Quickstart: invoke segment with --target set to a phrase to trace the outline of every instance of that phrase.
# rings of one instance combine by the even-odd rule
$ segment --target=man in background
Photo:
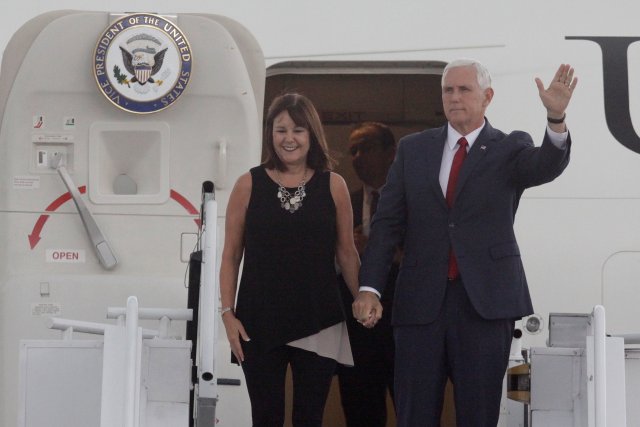
[[[392,301],[399,264],[399,252],[392,264],[381,300],[385,313],[376,328],[368,329],[359,324],[352,316],[348,316],[347,324],[354,360],[354,367],[339,366],[338,372],[341,400],[348,427],[385,427],[387,418],[386,397],[387,389],[393,398],[394,347],[391,323]],[[363,184],[361,188],[351,194],[351,199],[354,217],[354,241],[359,254],[363,254],[368,241],[370,223],[376,211],[380,188],[384,185],[387,173],[396,153],[395,139],[389,128],[382,123],[367,122],[359,125],[351,132],[349,140],[349,150],[354,170]],[[346,313],[351,313],[352,297],[345,283],[340,276],[342,295]]]

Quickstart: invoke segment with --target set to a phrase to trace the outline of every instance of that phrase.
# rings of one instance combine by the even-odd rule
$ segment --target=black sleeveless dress
[[[336,210],[330,190],[330,172],[316,172],[306,185],[306,195],[300,208],[293,213],[283,209],[277,196],[279,186],[267,174],[262,165],[251,169],[252,185],[250,200],[246,214],[244,241],[244,263],[236,307],[236,315],[242,322],[251,340],[242,344],[245,355],[261,354],[292,341],[309,336],[345,320],[335,268],[336,228]],[[296,188],[288,188],[292,195]]]

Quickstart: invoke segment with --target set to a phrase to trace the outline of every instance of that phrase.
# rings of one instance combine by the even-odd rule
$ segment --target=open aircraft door
[[[122,305],[129,295],[136,295],[142,307],[186,307],[186,269],[197,240],[202,181],[214,181],[220,231],[230,189],[238,176],[259,161],[265,66],[262,53],[254,38],[237,23],[225,17],[201,14],[155,15],[140,13],[127,15],[102,12],[58,11],[41,15],[26,23],[13,37],[4,52],[0,82],[0,425],[15,426],[18,419],[20,339],[58,339],[59,333],[46,329],[46,317],[55,316],[93,321],[104,321],[108,305]],[[53,425],[50,412],[45,409],[22,425]],[[65,389],[65,384],[48,385],[52,403]],[[77,426],[98,425],[96,421],[67,415]],[[173,335],[184,335],[184,324],[173,326]],[[31,385],[44,384],[47,378],[33,378]],[[219,353],[228,362],[228,347]]]

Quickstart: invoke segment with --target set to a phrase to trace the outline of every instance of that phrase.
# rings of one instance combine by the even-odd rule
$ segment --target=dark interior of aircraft
[[[389,125],[397,140],[405,135],[428,128],[441,126],[445,121],[441,100],[440,81],[444,62],[420,62],[360,62],[356,64],[347,62],[314,62],[278,64],[267,69],[265,97],[265,112],[274,97],[286,91],[294,91],[302,93],[311,99],[321,115],[329,146],[338,162],[335,171],[343,176],[352,190],[360,184],[351,166],[348,150],[348,135],[356,124],[366,121],[376,121]]]

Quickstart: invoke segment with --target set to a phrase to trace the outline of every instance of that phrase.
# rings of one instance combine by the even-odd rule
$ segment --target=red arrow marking
[[[68,201],[72,199],[70,192],[67,192],[62,195],[52,202],[45,210],[48,212],[52,212],[56,210],[62,205]],[[86,192],[86,186],[80,186],[82,187],[78,187],[78,189],[81,194],[85,194]]]
[[[38,219],[32,231],[28,236],[30,247],[32,251],[41,239],[40,234],[50,215],[42,214]],[[183,196],[179,193],[173,190],[170,190],[170,197],[186,209],[189,214],[198,215],[199,211]],[[68,192],[63,194],[52,202],[45,210],[48,212],[56,211],[62,205],[72,199],[70,192]],[[81,194],[86,194],[86,186],[82,186],[77,188]],[[200,218],[194,219],[199,228],[200,226]]]
[[[174,190],[170,190],[170,197],[173,199],[185,208],[189,213],[194,215],[198,214],[198,210],[183,196],[179,193]]]
[[[44,225],[50,216],[42,214],[38,219],[31,233],[28,237],[29,243],[32,250],[37,244],[40,240],[39,235]]]
[[[189,214],[195,215],[199,214],[199,211],[183,196],[179,193],[174,190],[170,190],[170,197],[180,204],[186,209]],[[200,228],[200,219],[193,219]]]
[[[28,236],[30,247],[33,250],[40,240],[40,233],[49,217],[49,215],[42,214],[38,219],[32,231]],[[48,212],[52,212],[58,209],[62,205],[73,198],[69,192],[62,195],[53,201],[45,210]],[[82,186],[77,188],[81,194],[86,194],[86,186]]]

